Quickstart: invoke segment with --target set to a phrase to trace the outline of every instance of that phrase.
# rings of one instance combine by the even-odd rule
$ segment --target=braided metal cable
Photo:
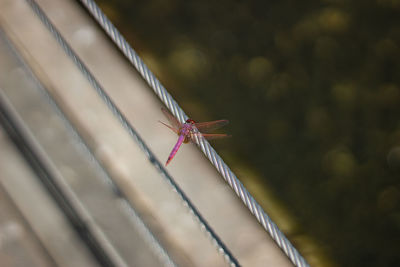
[[[102,87],[80,59],[64,39],[39,6],[34,0],[26,0],[36,14],[63,49],[66,54],[67,54],[89,82],[119,121],[124,128],[139,146],[150,161],[159,171],[162,176],[166,179],[181,199],[184,205],[187,206],[192,215],[193,215],[200,225],[201,229],[206,232],[206,233],[218,250],[218,252],[222,254],[230,266],[241,266],[236,259],[200,213],[183,191],[165,169],[161,163],[157,159],[133,127],[106,93]]]
[[[220,173],[228,184],[230,185],[235,192],[261,224],[268,232],[278,245],[290,259],[295,266],[310,266],[265,212],[244,186],[216,152],[204,138],[196,138],[197,143],[203,152]],[[178,119],[181,122],[185,122],[188,117],[186,115],[173,98],[154,75],[147,67],[137,54],[106,16],[93,0],[80,0],[90,13],[101,26],[122,52],[147,82],[154,91],[169,109]]]

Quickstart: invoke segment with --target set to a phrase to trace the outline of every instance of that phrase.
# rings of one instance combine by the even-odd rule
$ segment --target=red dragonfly
[[[176,133],[179,137],[177,142],[173,148],[166,162],[165,166],[167,166],[173,158],[179,149],[182,143],[187,143],[190,141],[194,142],[195,136],[204,138],[208,140],[213,139],[229,137],[229,135],[225,134],[216,134],[202,133],[214,130],[223,126],[230,122],[227,120],[219,120],[208,122],[197,123],[191,119],[186,120],[186,122],[182,124],[171,114],[164,108],[160,108],[170,122],[171,126],[163,122],[158,121]],[[195,130],[197,127],[198,131]]]

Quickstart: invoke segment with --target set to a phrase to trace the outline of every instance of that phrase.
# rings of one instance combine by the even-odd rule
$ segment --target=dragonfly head
[[[187,119],[186,122],[187,123],[194,124],[195,122],[195,121],[191,119]]]

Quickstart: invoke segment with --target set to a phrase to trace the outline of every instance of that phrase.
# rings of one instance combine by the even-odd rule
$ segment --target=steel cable
[[[240,266],[238,262],[226,246],[191,202],[183,191],[163,167],[163,166],[156,158],[133,127],[121,112],[87,68],[64,39],[55,27],[50,21],[37,3],[33,0],[26,0],[38,17],[44,24],[56,40],[61,46],[66,54],[71,58],[74,63],[82,73],[88,80],[89,82],[119,121],[124,128],[139,146],[154,166],[159,170],[161,174],[170,184],[174,190],[179,195],[185,206],[187,206],[202,228],[208,235],[230,266]],[[148,74],[150,78],[151,71],[147,70]]]
[[[253,197],[221,158],[211,146],[204,138],[196,138],[197,143],[203,152],[230,186],[251,212],[289,258],[295,266],[310,266],[291,243],[279,229]],[[80,0],[94,18],[101,26],[121,51],[134,66],[172,113],[177,117],[180,122],[185,122],[188,117],[168,92],[154,75],[147,67],[137,54],[106,16],[93,0]]]
[[[309,265],[296,249],[275,224],[256,201],[222,159],[204,138],[196,138],[197,143],[203,152],[215,167],[218,171],[264,228],[288,257],[294,265],[301,267]],[[80,0],[94,18],[101,26],[121,51],[134,66],[172,113],[177,117],[180,122],[185,122],[188,117],[168,92],[140,58],[137,54],[106,16],[93,0]]]

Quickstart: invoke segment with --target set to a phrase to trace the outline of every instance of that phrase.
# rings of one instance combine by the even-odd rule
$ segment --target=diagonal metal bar
[[[18,53],[11,41],[7,39],[0,26],[0,40],[2,35],[6,44],[24,68],[24,69],[35,84],[37,88],[46,99],[55,112],[64,123],[65,127],[66,127],[86,154],[89,157],[94,168],[100,172],[104,181],[112,187],[113,191],[119,195],[119,202],[124,211],[128,214],[130,219],[136,227],[137,230],[143,239],[154,251],[156,255],[163,264],[163,265],[172,267],[176,266],[168,254],[164,249],[159,241],[145,224],[133,206],[129,202],[124,194],[111,178],[111,176],[98,160],[96,158],[89,146],[81,135],[74,127],[64,113],[54,98],[37,78],[34,74],[32,70],[24,60]],[[0,102],[6,99],[0,88]],[[2,105],[0,105],[0,110],[2,109]]]

